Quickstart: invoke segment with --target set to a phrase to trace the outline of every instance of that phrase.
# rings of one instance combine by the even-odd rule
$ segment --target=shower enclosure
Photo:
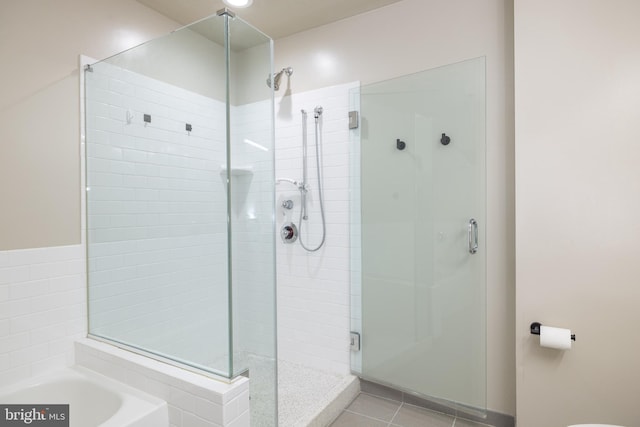
[[[351,93],[351,104],[360,114],[360,126],[352,131],[352,271],[352,371],[363,378],[476,415],[486,411],[485,247],[485,60],[478,58],[362,87]]]
[[[86,188],[89,330],[90,336],[195,371],[228,379],[251,372],[252,425],[277,425],[276,372],[273,90],[265,85],[264,76],[272,75],[272,40],[225,9],[213,16],[85,68]]]

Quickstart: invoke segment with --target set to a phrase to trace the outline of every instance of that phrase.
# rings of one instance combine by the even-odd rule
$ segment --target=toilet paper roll
[[[540,345],[543,347],[565,350],[571,349],[572,340],[571,339],[571,330],[562,328],[544,326],[540,326]]]

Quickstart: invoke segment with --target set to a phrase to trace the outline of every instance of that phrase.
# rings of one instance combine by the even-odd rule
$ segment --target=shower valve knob
[[[284,243],[293,243],[297,240],[298,236],[298,229],[294,223],[287,223],[282,226],[280,233],[282,239]]]
[[[292,200],[286,200],[282,202],[282,207],[289,210],[293,208],[294,204]]]

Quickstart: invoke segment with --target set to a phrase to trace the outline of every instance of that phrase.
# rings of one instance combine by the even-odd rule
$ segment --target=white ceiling
[[[251,7],[244,9],[232,9],[238,16],[275,40],[292,34],[382,7],[402,0],[254,0]],[[189,24],[203,18],[214,14],[226,6],[221,0],[136,0],[148,7],[184,25]]]

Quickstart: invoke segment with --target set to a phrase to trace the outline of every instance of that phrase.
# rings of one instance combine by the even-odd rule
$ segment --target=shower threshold
[[[360,390],[358,378],[352,375],[341,375],[330,373],[282,360],[279,360],[278,371],[279,427],[326,427],[356,398]]]
[[[328,427],[352,401],[356,398],[360,391],[359,379],[352,375],[342,375],[326,372],[299,364],[279,359],[277,379],[278,385],[278,427]],[[270,395],[273,378],[270,373],[273,362],[259,356],[251,355],[248,359],[251,401],[251,427],[273,427],[271,400],[262,398]]]

